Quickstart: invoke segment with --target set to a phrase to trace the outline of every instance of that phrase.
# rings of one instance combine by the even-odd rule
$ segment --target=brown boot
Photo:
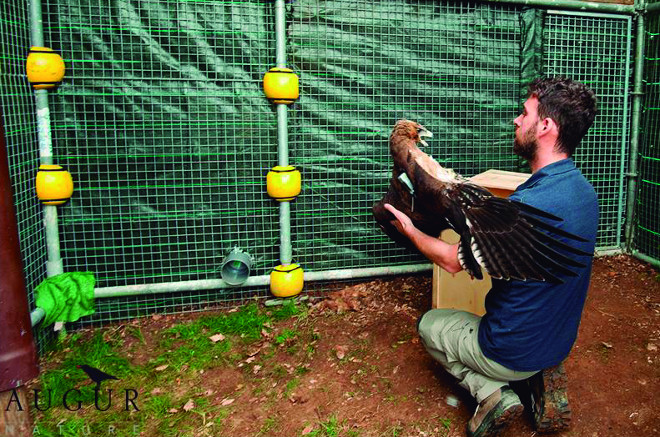
[[[559,365],[545,369],[531,377],[527,380],[531,391],[532,399],[532,410],[537,431],[542,432],[555,432],[565,430],[569,428],[571,420],[571,412],[568,401],[567,394],[567,376],[562,362]]]
[[[514,393],[508,386],[504,386],[479,403],[473,416],[468,423],[466,431],[468,437],[494,437],[513,419],[521,415],[524,409],[517,394]]]

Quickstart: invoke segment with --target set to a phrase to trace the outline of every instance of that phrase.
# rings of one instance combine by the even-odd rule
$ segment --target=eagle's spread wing
[[[576,276],[571,267],[582,267],[582,264],[559,252],[592,256],[556,239],[553,235],[575,241],[586,241],[580,237],[566,232],[542,219],[559,223],[561,219],[531,206],[521,203],[496,197],[486,190],[469,182],[449,169],[445,169],[436,161],[417,147],[417,143],[424,143],[422,136],[432,136],[421,124],[407,120],[401,120],[396,123],[390,136],[390,150],[394,163],[394,167],[389,189],[384,198],[373,206],[374,216],[387,235],[404,246],[415,249],[407,238],[403,237],[391,223],[394,218],[383,206],[388,203],[409,216],[416,227],[427,234],[438,238],[443,229],[452,228],[460,235],[459,259],[464,269],[475,278],[482,279],[482,266],[493,278],[562,282],[557,274]],[[400,175],[405,174],[412,183],[412,188],[401,182]]]
[[[582,238],[562,230],[544,221],[540,217],[559,222],[559,218],[526,204],[496,197],[483,188],[466,182],[443,183],[431,176],[420,165],[413,168],[415,185],[420,205],[426,215],[437,216],[442,213],[451,226],[461,237],[458,254],[462,266],[470,275],[482,279],[481,266],[494,278],[562,282],[555,273],[572,276],[576,274],[568,267],[583,267],[583,265],[557,251],[559,249],[581,255],[591,255],[560,241],[540,229],[545,229],[553,234],[578,241],[587,241]]]

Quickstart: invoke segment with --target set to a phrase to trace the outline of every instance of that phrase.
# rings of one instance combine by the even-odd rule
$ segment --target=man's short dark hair
[[[572,156],[576,148],[593,123],[597,113],[595,93],[582,83],[566,78],[544,78],[535,80],[528,85],[528,97],[535,96],[538,100],[538,114],[540,119],[550,118],[558,125],[559,133],[556,148],[560,151]]]

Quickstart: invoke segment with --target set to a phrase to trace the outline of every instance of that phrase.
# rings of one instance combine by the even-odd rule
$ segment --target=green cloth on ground
[[[74,322],[80,318],[94,313],[94,291],[95,279],[93,273],[87,272],[72,272],[57,275],[46,279],[36,287],[36,306],[45,310],[46,314],[42,324],[46,326],[56,322]]]

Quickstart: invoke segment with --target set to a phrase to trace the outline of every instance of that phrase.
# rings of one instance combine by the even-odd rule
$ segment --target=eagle
[[[405,247],[416,250],[412,243],[396,229],[392,222],[395,218],[384,206],[387,202],[408,216],[417,228],[428,235],[438,237],[443,230],[451,228],[460,236],[458,258],[461,265],[473,278],[483,279],[482,268],[493,278],[508,280],[563,282],[557,273],[569,276],[577,276],[571,268],[585,266],[564,253],[592,256],[560,240],[557,237],[583,242],[587,240],[557,227],[550,222],[560,223],[562,219],[532,206],[519,202],[497,197],[484,188],[474,184],[448,168],[444,168],[435,160],[420,149],[417,144],[428,145],[424,139],[432,137],[432,133],[420,124],[409,120],[399,120],[395,125],[389,138],[390,153],[393,160],[393,170],[388,191],[380,201],[373,205],[372,212],[377,223],[392,240]]]

